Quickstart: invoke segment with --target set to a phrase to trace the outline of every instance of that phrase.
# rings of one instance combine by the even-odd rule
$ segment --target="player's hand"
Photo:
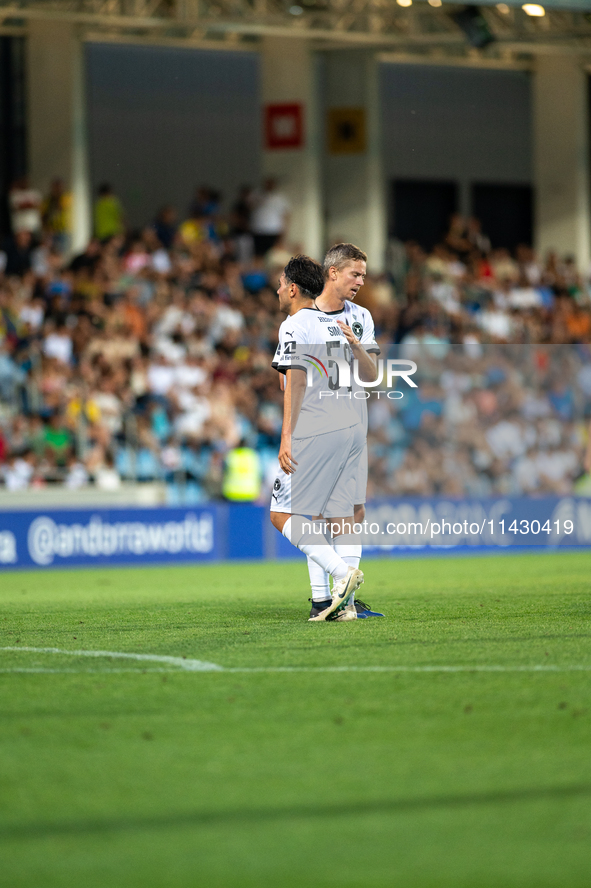
[[[349,344],[353,346],[359,344],[359,341],[353,332],[350,326],[343,322],[344,321],[337,320],[337,322]]]
[[[289,439],[282,440],[279,455],[279,463],[281,468],[285,474],[292,474],[296,471],[295,467],[299,464],[292,458],[291,451],[291,443]]]

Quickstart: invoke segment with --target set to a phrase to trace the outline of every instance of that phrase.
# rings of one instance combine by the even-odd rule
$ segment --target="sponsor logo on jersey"
[[[320,323],[330,323],[332,320],[332,318],[326,317],[321,317],[317,319]]]

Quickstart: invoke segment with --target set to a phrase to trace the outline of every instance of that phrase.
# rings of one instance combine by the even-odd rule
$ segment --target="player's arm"
[[[377,359],[375,355],[367,352],[364,346],[356,336],[348,325],[337,319],[337,323],[343,332],[350,346],[354,358],[357,362],[359,375],[359,379],[368,382],[374,382],[377,378]]]
[[[272,362],[272,366],[274,369],[279,371],[279,380],[280,390],[283,392],[285,388],[285,376],[284,371],[280,369],[281,358],[284,348],[283,323],[279,330],[279,342]]]
[[[305,393],[307,377],[305,371],[300,369],[288,369],[286,373],[283,420],[279,458],[279,462],[282,469],[286,474],[294,474],[297,463],[292,457],[291,452],[292,433],[295,429],[302,405]]]

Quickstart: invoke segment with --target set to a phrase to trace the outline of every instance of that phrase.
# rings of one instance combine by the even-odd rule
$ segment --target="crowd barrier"
[[[265,506],[216,503],[201,508],[115,508],[0,511],[0,569],[15,568],[183,563],[203,563],[228,560],[254,560],[297,557],[293,547],[270,524]],[[368,504],[365,523],[361,529],[366,554],[397,556],[412,553],[430,555],[448,551],[509,550],[521,547],[583,547],[591,545],[591,501],[583,498],[548,498],[537,499],[500,499],[461,501],[441,499],[411,499],[380,501]]]

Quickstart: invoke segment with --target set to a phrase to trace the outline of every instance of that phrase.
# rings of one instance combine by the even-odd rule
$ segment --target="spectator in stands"
[[[289,223],[290,205],[288,200],[278,189],[277,179],[270,177],[264,181],[262,192],[253,196],[253,206],[251,220],[251,228],[254,238],[254,248],[256,256],[264,256],[277,242],[280,237],[286,235]]]
[[[182,243],[185,247],[189,248],[206,240],[208,236],[209,230],[208,219],[199,207],[194,207],[190,216],[179,226],[179,236]]]
[[[230,216],[230,228],[231,234],[235,236],[249,233],[251,229],[251,215],[253,199],[252,188],[247,185],[241,187],[236,200],[232,206]]]
[[[166,250],[170,250],[173,246],[177,230],[176,213],[174,207],[167,205],[159,211],[153,224],[153,228],[160,244]]]
[[[242,186],[234,203],[231,207],[229,233],[234,245],[234,252],[238,262],[245,265],[251,262],[254,254],[254,241],[251,229],[251,216],[253,200],[253,194],[250,186]]]
[[[472,244],[469,238],[468,228],[464,217],[459,213],[454,213],[450,219],[449,229],[445,238],[445,243],[448,248],[460,257],[468,255],[472,248]]]
[[[203,217],[212,218],[216,216],[219,210],[221,195],[213,189],[202,185],[197,190],[189,209],[189,215],[192,217]]]
[[[480,220],[475,217],[470,217],[467,223],[466,234],[466,238],[471,247],[478,251],[478,253],[486,255],[491,251],[491,243],[490,239],[482,230],[482,226]]]
[[[108,453],[104,455],[104,460],[96,467],[94,475],[95,483],[98,489],[112,492],[118,490],[121,486],[121,478],[115,466],[112,454]]]
[[[13,276],[21,276],[31,271],[33,252],[33,243],[32,234],[29,230],[21,229],[15,233],[13,237],[9,239],[4,248],[4,266],[3,271],[7,277]]]
[[[101,243],[98,237],[93,237],[89,242],[84,251],[80,254],[74,257],[69,267],[72,272],[76,273],[83,270],[93,272],[102,258]]]
[[[70,333],[64,325],[58,326],[52,321],[48,321],[46,325],[46,333],[43,344],[43,352],[47,357],[56,359],[64,364],[70,364],[72,359],[73,349],[72,338]]]
[[[67,472],[64,479],[64,486],[70,490],[78,490],[87,486],[89,482],[89,475],[87,470],[83,463],[79,461],[75,455],[72,455],[68,461],[67,468]]]
[[[71,215],[72,201],[71,194],[65,190],[63,179],[55,178],[51,184],[49,192],[41,206],[43,230],[49,237],[52,245],[58,252],[64,253],[68,251],[71,231]]]
[[[124,222],[124,213],[122,205],[119,199],[115,194],[110,184],[104,183],[99,186],[97,198],[94,207],[94,235],[101,243],[105,243],[115,236],[122,235],[125,229]]]
[[[126,242],[119,234],[102,244],[97,237],[68,266],[61,246],[43,243],[35,254],[29,232],[19,242],[25,258],[3,253],[10,277],[0,271],[0,426],[4,475],[13,487],[61,482],[75,488],[91,483],[115,487],[125,480],[164,480],[178,495],[178,484],[199,502],[222,493],[225,455],[243,441],[260,455],[263,478],[273,478],[281,419],[281,395],[270,363],[280,320],[271,278],[291,247],[276,231],[288,223],[276,187],[263,193],[275,213],[274,246],[256,259],[239,245],[240,237],[250,238],[248,191],[241,193],[242,205],[225,221],[211,195],[200,192],[194,212],[200,228],[196,236],[178,237],[173,215],[159,214],[158,222]],[[554,352],[516,350],[510,361],[494,358],[490,344],[516,342],[588,343],[591,338],[591,305],[587,281],[570,258],[551,255],[541,264],[529,247],[491,251],[478,225],[456,221],[452,227],[458,250],[448,241],[427,252],[415,242],[399,246],[390,281],[369,278],[358,299],[370,303],[384,356],[395,357],[391,342],[421,353],[420,366],[427,374],[418,397],[401,404],[374,399],[370,404],[371,489],[374,495],[406,493],[453,496],[571,491],[577,463],[583,459],[581,415],[591,393],[591,362],[585,347],[566,351],[572,364],[555,365]],[[537,356],[535,365],[524,363],[526,354]]]
[[[7,490],[14,492],[22,491],[28,488],[35,474],[35,455],[30,451],[26,451],[19,456],[15,455],[10,458],[3,472],[5,485]]]
[[[14,347],[8,338],[4,338],[4,343],[0,342],[0,400],[8,402],[16,400],[17,393],[19,386],[23,385],[26,375],[13,358],[12,354]]]
[[[44,440],[45,446],[44,455],[49,457],[59,466],[65,466],[69,458],[72,445],[72,437],[63,416],[56,412],[51,416],[49,423],[45,428],[44,435]]]
[[[27,177],[21,177],[11,186],[8,197],[12,231],[15,236],[21,232],[28,232],[32,237],[40,234],[42,225],[41,212],[42,197],[39,191],[30,187]]]

